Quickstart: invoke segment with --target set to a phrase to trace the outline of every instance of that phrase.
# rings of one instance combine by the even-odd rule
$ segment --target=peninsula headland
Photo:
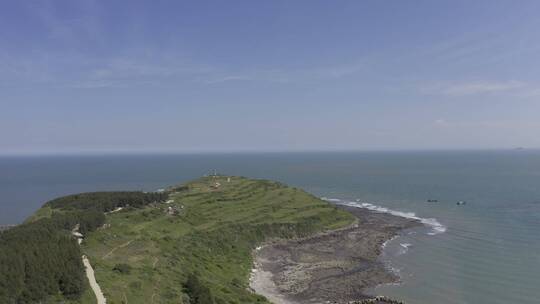
[[[379,260],[382,245],[401,231],[421,224],[416,221],[354,207],[336,205],[318,198],[302,190],[273,181],[214,175],[152,192],[99,192],[70,195],[48,202],[24,223],[0,233],[0,302],[7,303],[203,303],[213,304],[256,303],[346,303],[371,299],[366,290],[377,285],[397,281]]]

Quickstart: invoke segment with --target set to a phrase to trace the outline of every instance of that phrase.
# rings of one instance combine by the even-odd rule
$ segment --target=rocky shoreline
[[[374,296],[366,294],[366,290],[381,284],[397,282],[400,278],[388,271],[379,258],[384,243],[399,234],[402,230],[417,227],[422,225],[419,221],[349,206],[335,205],[355,215],[358,220],[356,224],[347,228],[324,233],[307,238],[273,242],[261,247],[254,251],[255,266],[251,276],[250,287],[256,292],[263,295],[275,304],[328,303],[336,303],[341,304],[370,299]],[[391,303],[383,298],[369,303]]]

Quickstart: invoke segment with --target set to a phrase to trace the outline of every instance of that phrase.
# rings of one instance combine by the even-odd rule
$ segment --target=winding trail
[[[110,251],[106,254],[104,255],[102,259],[106,259],[108,257],[118,249],[121,248],[125,247],[132,243],[135,240],[133,239],[129,241],[116,247],[115,247]]]
[[[106,299],[103,294],[101,289],[95,278],[94,270],[93,269],[88,259],[84,254],[82,257],[83,263],[86,269],[86,275],[97,300],[97,304],[106,304]]]

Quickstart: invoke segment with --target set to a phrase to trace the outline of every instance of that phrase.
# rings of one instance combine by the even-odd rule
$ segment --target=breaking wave
[[[447,227],[443,225],[434,218],[425,218],[419,217],[413,212],[406,212],[394,210],[384,207],[375,205],[370,203],[354,201],[346,201],[339,199],[322,197],[323,200],[338,204],[367,209],[372,211],[391,214],[395,216],[418,220],[425,225],[430,227],[431,231],[426,234],[430,235],[434,235],[446,232]]]

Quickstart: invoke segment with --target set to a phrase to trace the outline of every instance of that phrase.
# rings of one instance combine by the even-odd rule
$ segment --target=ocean
[[[372,292],[393,297],[415,304],[540,303],[540,177],[540,151],[517,150],[511,151],[387,152],[284,153],[172,155],[49,156],[35,157],[0,157],[0,224],[18,224],[48,200],[63,195],[87,191],[108,190],[153,190],[193,179],[216,170],[218,173],[279,180],[330,200],[398,215],[417,218],[426,224],[426,228],[410,230],[386,244],[382,259],[389,269],[400,275],[401,284],[378,286]],[[457,205],[457,201],[465,201],[465,205]],[[428,198],[438,202],[427,202]]]

